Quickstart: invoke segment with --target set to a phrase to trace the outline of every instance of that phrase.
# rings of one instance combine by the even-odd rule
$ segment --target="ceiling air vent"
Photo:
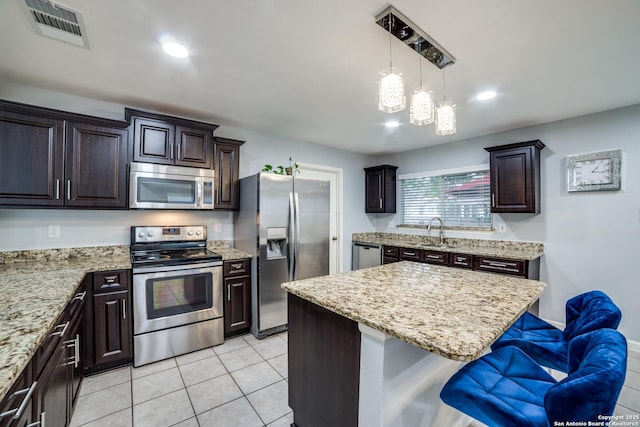
[[[39,34],[81,47],[89,49],[89,44],[82,16],[79,12],[75,11],[49,0],[17,0],[29,16],[29,20],[32,26]]]

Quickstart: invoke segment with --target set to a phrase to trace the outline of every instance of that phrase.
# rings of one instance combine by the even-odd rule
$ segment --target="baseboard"
[[[629,351],[631,351],[640,353],[640,342],[627,339],[627,346]],[[560,329],[564,329],[565,325],[564,323],[543,319],[547,322],[556,327]]]

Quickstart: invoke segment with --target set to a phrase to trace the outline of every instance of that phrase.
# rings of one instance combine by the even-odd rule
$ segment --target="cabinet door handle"
[[[67,180],[67,200],[70,200],[71,198],[71,181],[69,180]]]
[[[60,198],[60,180],[58,179],[56,179],[56,200],[59,200]]]
[[[227,284],[227,300],[230,301],[230,284]]]
[[[12,419],[17,419],[21,417],[25,409],[28,404],[31,397],[35,390],[38,381],[34,381],[29,388],[20,390],[13,393],[11,396],[19,396],[17,395],[26,394],[19,406],[15,409],[10,410],[0,413],[0,419],[1,419],[7,416],[12,416]]]
[[[442,258],[438,255],[433,255],[429,254],[428,256],[427,254],[427,258],[434,259],[440,259]]]
[[[51,333],[50,336],[54,336],[58,335],[62,337],[65,335],[66,330],[69,325],[70,322],[68,320],[65,324],[61,324],[56,326],[54,329],[58,329],[58,328],[62,327],[62,330]]]
[[[382,209],[383,207],[383,200],[381,197],[379,200],[379,208]]]
[[[181,158],[180,154],[181,144],[178,142],[176,145],[176,159],[180,159]]]
[[[121,301],[122,305],[123,317],[124,320],[126,320],[126,299],[123,298]]]
[[[243,264],[241,263],[235,263],[237,264],[232,264],[231,267],[232,268],[235,270],[237,270],[241,269]]]
[[[173,143],[171,143],[169,144],[170,160],[173,160],[174,156],[173,151]]]
[[[112,276],[105,276],[105,282],[111,284],[115,283],[118,276],[116,275]]]
[[[492,193],[491,197],[492,203],[492,207],[495,207],[495,193]]]
[[[84,292],[76,294],[76,297],[75,295],[74,300],[83,301],[86,295],[87,291],[84,291]]]
[[[407,256],[414,256],[417,254],[414,252],[404,252],[404,255]]]

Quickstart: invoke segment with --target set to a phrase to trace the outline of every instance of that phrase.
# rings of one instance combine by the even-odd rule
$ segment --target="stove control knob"
[[[139,238],[143,238],[145,236],[144,232],[140,231],[137,233],[137,237]]]
[[[154,236],[154,232],[151,230],[150,231],[149,230],[147,234],[149,237],[153,237]]]
[[[203,233],[199,230],[196,231],[196,236],[199,236]]]
[[[193,236],[194,232],[191,230],[190,229],[187,233],[188,236]]]

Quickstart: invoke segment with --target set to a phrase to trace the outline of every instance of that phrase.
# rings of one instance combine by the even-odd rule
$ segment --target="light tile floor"
[[[287,333],[282,333],[259,341],[249,334],[227,340],[221,345],[136,368],[126,367],[84,378],[71,423],[72,427],[82,426],[87,427],[167,427],[171,426],[190,427],[227,426],[268,427],[289,426],[293,421],[293,414],[288,405]]]
[[[257,341],[251,334],[226,340],[222,345],[136,368],[126,367],[85,378],[70,427],[168,427],[251,426],[287,427],[293,422],[293,415],[288,403],[287,333]],[[629,352],[626,380],[615,410],[616,415],[640,415],[640,352]],[[474,421],[469,427],[483,425]]]

